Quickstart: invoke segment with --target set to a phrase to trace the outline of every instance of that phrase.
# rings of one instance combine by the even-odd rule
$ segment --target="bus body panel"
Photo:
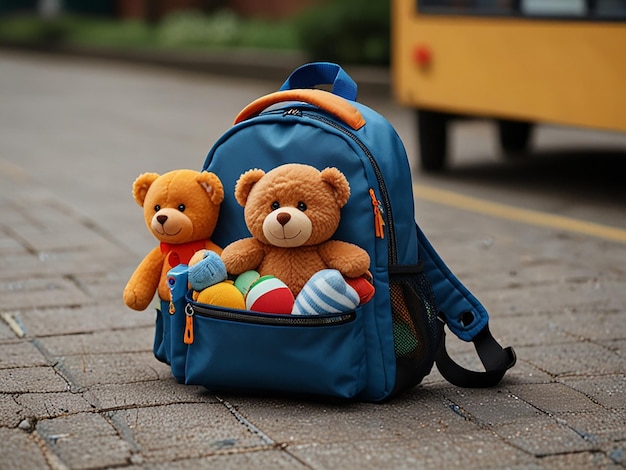
[[[419,108],[460,114],[552,123],[626,131],[626,22],[598,22],[575,20],[431,15],[418,13],[417,0],[393,0],[393,91],[400,103]],[[421,53],[422,64],[415,56]]]

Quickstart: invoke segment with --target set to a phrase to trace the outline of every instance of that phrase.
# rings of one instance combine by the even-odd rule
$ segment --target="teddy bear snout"
[[[285,226],[291,219],[291,215],[286,212],[282,212],[276,215],[276,217],[277,221],[281,224],[279,225]]]
[[[193,234],[193,222],[184,214],[176,209],[167,207],[162,209],[153,215],[150,226],[155,236],[162,241],[166,240],[171,243],[178,243],[177,239],[185,239]]]
[[[296,247],[305,244],[310,238],[312,231],[312,224],[310,219],[301,211],[295,208],[289,206],[285,206],[270,213],[265,218],[262,229],[263,233],[270,244],[282,247]]]

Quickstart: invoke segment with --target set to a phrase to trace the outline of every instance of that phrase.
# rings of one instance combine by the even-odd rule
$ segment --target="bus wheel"
[[[447,116],[442,113],[426,110],[418,109],[416,113],[417,117],[417,125],[421,168],[426,171],[433,171],[442,170],[445,166],[447,151]]]
[[[505,156],[509,158],[513,158],[518,157],[528,149],[533,126],[531,122],[500,119],[498,121],[497,119],[499,140],[501,147]]]

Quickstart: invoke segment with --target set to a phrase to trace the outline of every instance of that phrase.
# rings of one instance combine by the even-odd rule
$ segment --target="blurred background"
[[[389,40],[390,23],[389,0],[279,0],[264,1],[252,0],[94,0],[86,2],[79,0],[0,0],[0,40],[13,43],[26,42],[53,45],[84,45],[114,48],[184,50],[231,47],[295,51],[303,51],[312,57],[344,63],[389,64],[390,49]]]

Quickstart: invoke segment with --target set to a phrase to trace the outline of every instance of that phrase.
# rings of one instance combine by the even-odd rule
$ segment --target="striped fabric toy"
[[[359,295],[354,288],[347,284],[345,280],[339,271],[334,269],[326,269],[320,271],[313,275],[296,298],[292,313],[294,315],[310,315],[329,314],[347,312],[354,310],[359,304]]]

